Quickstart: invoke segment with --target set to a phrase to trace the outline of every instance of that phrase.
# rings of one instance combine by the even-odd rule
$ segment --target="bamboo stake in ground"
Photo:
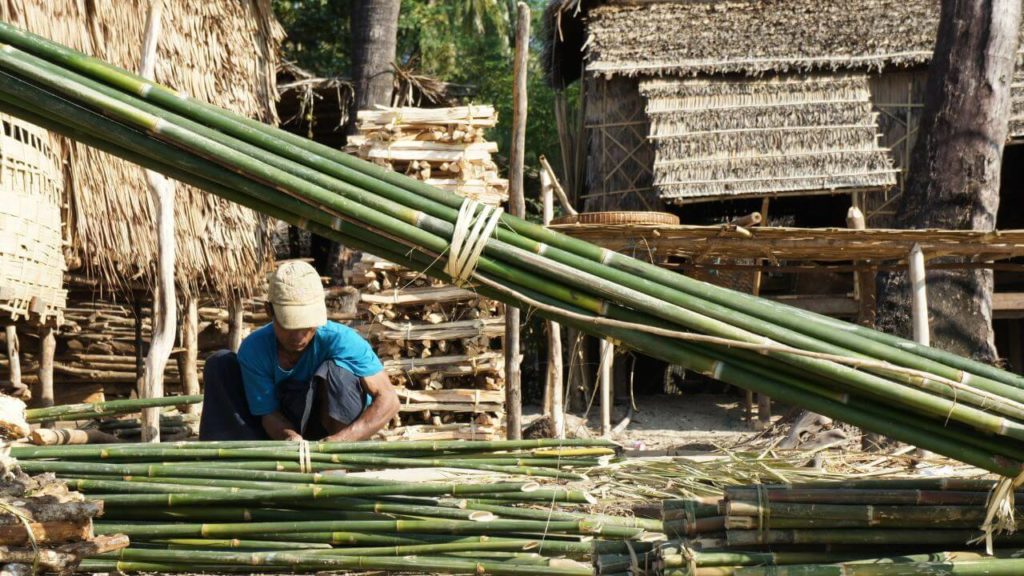
[[[544,407],[549,410],[555,438],[565,438],[563,398],[563,378],[561,328],[557,322],[548,321],[548,348],[547,393],[549,400]],[[541,160],[547,170],[541,170],[541,192],[543,208],[543,224],[549,225],[553,217],[553,180],[546,161]]]
[[[184,351],[177,358],[183,394],[188,396],[201,394],[199,383],[197,366],[198,360],[198,304],[195,295],[190,295],[185,298],[183,307],[184,313],[182,320],[182,344]],[[189,404],[186,408],[186,412],[190,414],[199,414],[201,407],[197,404]]]
[[[54,403],[53,381],[54,359],[56,345],[55,330],[50,324],[42,324],[38,330],[40,346],[37,389],[32,395],[37,401],[37,405],[43,407],[51,407]]]
[[[23,400],[27,400],[26,395],[27,389],[22,381],[20,359],[20,345],[17,334],[17,328],[13,325],[9,325],[5,327],[5,334],[7,354],[9,365],[9,379],[16,396],[20,396]]]
[[[163,396],[164,372],[174,344],[177,311],[175,299],[174,273],[175,265],[174,205],[175,188],[173,181],[158,172],[146,170],[146,178],[156,211],[158,248],[157,265],[158,272],[153,305],[153,332],[146,362],[141,398],[159,398]],[[139,75],[152,81],[156,62],[156,52],[161,30],[163,0],[152,0],[150,4]],[[142,411],[141,439],[145,442],[160,442],[159,408],[147,408]]]

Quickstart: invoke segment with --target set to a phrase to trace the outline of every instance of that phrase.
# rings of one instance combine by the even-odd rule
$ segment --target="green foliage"
[[[348,0],[273,0],[274,13],[286,31],[287,37],[282,47],[284,58],[295,62],[301,67],[320,76],[333,76],[346,75],[350,68],[350,7],[352,2]]]
[[[507,172],[512,127],[513,89],[514,2],[503,0],[459,0],[455,1],[403,0],[398,23],[398,64],[457,86],[470,96],[459,97],[465,103],[493,104],[499,115],[499,125],[487,136],[498,143],[500,151],[496,159],[503,173]],[[317,74],[324,75],[346,75],[349,69],[349,19],[352,2],[341,0],[274,0],[275,11],[289,35],[284,45],[284,57]],[[545,1],[532,0],[531,49],[529,62],[527,135],[525,158],[527,200],[539,196],[538,157],[545,154],[557,170],[562,164],[554,111],[554,92],[543,83],[539,59],[541,19]],[[528,201],[528,211],[535,214],[536,203]]]

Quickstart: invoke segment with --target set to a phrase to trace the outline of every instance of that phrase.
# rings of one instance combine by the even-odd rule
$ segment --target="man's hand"
[[[337,432],[326,437],[322,441],[340,442],[362,441],[370,438],[386,425],[398,412],[400,408],[400,400],[385,371],[376,374],[362,379],[366,392],[374,399],[369,407],[353,422],[348,426]]]
[[[272,413],[262,416],[261,421],[264,429],[272,440],[302,441],[304,439],[292,423],[278,410]]]

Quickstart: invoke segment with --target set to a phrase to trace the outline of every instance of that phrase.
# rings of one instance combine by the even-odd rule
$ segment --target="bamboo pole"
[[[610,437],[612,429],[611,419],[612,403],[612,380],[614,356],[614,346],[608,339],[600,339],[599,344],[599,354],[598,379],[600,395],[601,425],[602,437],[606,438]]]
[[[201,391],[199,384],[198,371],[198,303],[195,296],[187,296],[183,306],[182,330],[181,343],[185,351],[177,356],[178,367],[182,385],[182,393],[187,396],[200,395]],[[197,403],[187,405],[186,411],[190,414],[199,414],[201,410],[201,405]]]
[[[164,371],[174,344],[174,334],[177,322],[174,279],[176,240],[174,234],[174,182],[157,172],[146,169],[145,176],[156,211],[158,249],[157,262],[157,285],[154,290],[153,330],[146,362],[141,398],[161,398],[164,393]],[[140,76],[149,80],[153,80],[156,63],[156,54],[161,31],[163,0],[150,0],[140,68]],[[142,412],[141,438],[145,442],[160,442],[159,408],[145,408]]]
[[[525,3],[519,2],[517,6],[517,18],[513,78],[513,111],[509,177],[509,194],[508,213],[521,218],[525,218],[525,203],[523,181],[527,111],[527,66],[529,54],[530,24],[530,9]],[[513,306],[506,306],[506,327],[504,343],[505,354],[506,424],[506,435],[508,439],[520,439],[522,431],[521,419],[522,403],[521,393],[520,308]]]
[[[911,284],[913,333],[915,342],[923,346],[929,346],[930,342],[929,329],[927,295],[924,255],[920,245],[915,244],[911,250],[908,258],[909,264],[909,276]]]
[[[565,434],[563,401],[564,397],[561,328],[557,322],[547,321],[548,335],[548,362],[546,396],[551,401],[545,403],[545,409],[550,413],[555,437],[564,438]],[[546,169],[541,171],[541,191],[543,210],[543,222],[546,226],[552,221],[554,211],[552,190],[554,185],[550,171],[550,167],[542,156],[542,163]]]

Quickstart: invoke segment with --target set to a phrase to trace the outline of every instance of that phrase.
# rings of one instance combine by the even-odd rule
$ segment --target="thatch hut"
[[[275,122],[275,74],[282,31],[274,18],[269,0],[220,0],[205,2],[168,0],[163,14],[163,32],[157,52],[156,80],[201,99],[267,122]],[[142,169],[64,138],[54,138],[52,146],[66,163],[68,262],[72,274],[88,277],[99,286],[114,290],[149,289],[153,284],[157,248],[153,214]],[[259,286],[270,255],[266,223],[254,212],[190,187],[179,186],[176,199],[177,281],[180,290],[224,298],[238,294],[247,295]],[[1,19],[128,69],[138,69],[149,1],[145,0],[100,0],[84,3],[71,0],[13,0],[0,6]]]
[[[939,0],[870,0],[854,2],[835,0],[706,0],[646,2],[555,0],[548,5],[544,65],[556,89],[581,79],[586,168],[580,192],[585,210],[644,209],[680,204],[749,197],[851,193],[866,207],[876,226],[892,206],[915,137],[927,67],[934,48],[939,16]],[[1015,98],[1011,135],[1024,137],[1024,99]]]
[[[118,335],[120,322],[132,323],[131,310],[102,301],[110,298],[135,302],[137,315],[155,285],[157,247],[154,210],[142,168],[64,138],[30,130],[43,158],[58,166],[47,185],[48,197],[45,225],[51,226],[53,213],[59,214],[56,247],[64,256],[50,266],[58,271],[56,289],[60,290],[59,272],[66,262],[65,286],[69,289],[65,336],[77,330],[94,331],[91,337],[55,343],[51,325],[40,328],[39,378],[44,394],[52,382],[52,356],[57,349],[57,372],[68,378],[127,384],[134,380],[117,371],[117,378],[81,363],[80,353],[113,354],[107,362],[118,362],[118,355],[132,356],[143,352],[146,330],[136,329],[134,338]],[[276,71],[283,31],[273,16],[270,0],[213,0],[202,2],[163,0],[162,31],[157,48],[155,80],[192,96],[266,122],[276,123]],[[269,221],[255,212],[193,188],[179,185],[176,191],[176,285],[186,305],[185,330],[193,335],[183,344],[194,382],[197,301],[233,304],[240,325],[241,299],[262,291],[265,274],[273,262]],[[150,0],[11,0],[0,5],[0,19],[125,68],[138,70]],[[0,229],[0,243],[13,232],[5,223]],[[6,160],[8,139],[0,143]],[[0,259],[0,268],[7,272],[7,263]]]

